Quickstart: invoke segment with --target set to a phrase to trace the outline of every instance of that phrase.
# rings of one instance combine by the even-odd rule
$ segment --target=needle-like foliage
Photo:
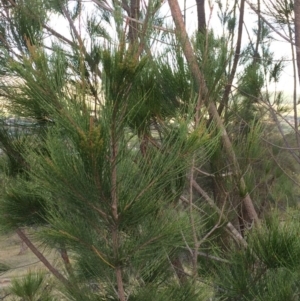
[[[80,101],[85,99],[86,89],[77,89],[77,99],[71,92],[74,87],[62,88],[63,79],[69,77],[70,70],[62,68],[67,60],[59,49],[49,58],[42,52],[34,49],[26,70],[19,65],[16,69],[24,81],[14,95],[19,108],[26,106],[29,115],[42,116],[49,124],[43,131],[32,134],[38,143],[35,148],[27,147],[22,156],[28,167],[25,178],[11,183],[4,195],[1,204],[3,227],[13,229],[32,224],[48,225],[38,231],[38,239],[51,248],[63,248],[68,250],[72,264],[67,294],[75,300],[82,300],[83,293],[86,300],[104,299],[117,297],[114,287],[122,288],[130,301],[145,295],[150,289],[156,291],[156,298],[163,300],[167,294],[175,295],[171,300],[183,300],[181,295],[186,296],[187,300],[199,300],[193,282],[187,281],[186,285],[175,289],[177,285],[172,263],[192,240],[192,231],[188,214],[178,209],[178,200],[184,191],[186,179],[192,162],[205,162],[218,139],[210,139],[209,130],[201,123],[193,129],[193,115],[194,99],[192,95],[181,105],[180,100],[167,94],[167,81],[163,85],[155,79],[172,77],[167,67],[159,67],[146,60],[134,61],[126,51],[111,48],[101,52],[101,62],[103,66],[102,103],[95,112],[88,104]],[[91,283],[98,283],[94,290],[86,292]],[[201,228],[203,223],[199,221],[193,227]],[[40,107],[43,112],[35,109]]]
[[[122,301],[149,300],[188,300],[298,300],[299,263],[299,227],[295,218],[279,221],[283,213],[261,222],[270,206],[286,198],[291,184],[277,162],[276,144],[272,142],[267,118],[273,111],[268,92],[262,93],[263,86],[268,88],[268,80],[276,83],[282,70],[282,61],[275,62],[270,47],[270,29],[260,20],[257,24],[255,44],[251,40],[245,50],[241,51],[244,1],[223,7],[218,1],[221,22],[224,26],[223,37],[210,30],[201,30],[190,44],[175,0],[169,2],[176,31],[166,27],[160,11],[163,1],[88,1],[0,0],[0,80],[0,95],[4,101],[0,124],[1,171],[0,212],[0,231],[17,231],[21,239],[60,283],[55,287],[54,294],[63,294],[67,300],[118,300]],[[12,282],[12,292],[24,300],[50,300],[44,293],[44,277],[30,273],[23,280]],[[63,20],[71,32],[67,35],[51,23],[54,17]],[[43,250],[55,250],[59,259],[52,264]],[[299,160],[293,149],[288,148],[294,159]],[[276,104],[280,105],[282,99],[279,92]],[[235,24],[239,24],[237,38]]]

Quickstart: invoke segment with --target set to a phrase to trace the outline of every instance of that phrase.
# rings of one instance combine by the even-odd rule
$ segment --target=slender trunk
[[[197,10],[198,28],[198,32],[201,33],[205,33],[206,29],[206,24],[205,7],[205,0],[196,0]]]
[[[257,14],[258,19],[258,23],[257,36],[255,48],[254,55],[254,61],[252,62],[256,63],[258,61],[259,57],[259,55],[258,50],[261,39],[262,21],[261,23],[260,12],[260,0],[258,0],[257,7],[257,11],[258,9],[259,14]]]
[[[298,80],[300,84],[300,0],[295,0],[294,2],[294,6],[295,22],[294,20],[295,26],[295,35],[296,53],[296,57],[298,73]],[[296,83],[294,83],[294,110],[295,126],[296,136],[298,145],[299,147],[299,138],[298,123],[297,110],[296,89]],[[292,53],[294,57],[294,52],[293,45],[291,45],[292,49]],[[291,31],[290,27],[289,25],[289,30]],[[294,68],[295,70],[295,65]]]
[[[236,46],[233,64],[229,77],[228,82],[225,88],[221,103],[218,109],[219,116],[220,115],[221,115],[224,108],[225,107],[227,106],[232,84],[235,76],[238,63],[240,57],[241,45],[243,28],[244,16],[245,4],[245,0],[241,0],[240,8],[240,12],[238,30],[237,44]]]
[[[139,46],[137,52],[134,57],[137,62],[139,58],[142,53],[147,47],[147,31],[150,24],[149,25],[149,21],[151,16],[154,12],[152,9],[152,6],[153,0],[149,0],[148,3],[148,5],[145,17],[140,35],[140,39]],[[150,54],[150,55],[148,53],[149,57],[153,56]]]
[[[242,201],[250,220],[257,222],[259,222],[258,216],[250,196],[247,189],[246,184],[242,176],[238,162],[230,140],[226,130],[218,112],[214,102],[209,100],[207,96],[208,94],[208,90],[203,76],[200,70],[188,36],[184,26],[180,9],[177,0],[168,0],[174,22],[176,27],[176,31],[192,74],[195,82],[196,87],[200,93],[208,110],[209,113],[213,118],[221,134],[221,138],[223,143],[224,149],[227,155],[228,160],[232,166],[234,175],[241,195]]]
[[[122,269],[120,265],[119,264],[115,267],[116,281],[117,279],[118,296],[120,301],[126,301],[125,292],[123,282],[122,273]],[[116,229],[115,228],[112,232],[113,246],[114,257],[117,258],[118,254],[119,242],[118,234],[118,230]]]
[[[111,128],[111,162],[112,166],[111,177],[111,191],[112,207],[111,205],[113,220],[114,218],[114,223],[112,226],[112,235],[113,251],[114,257],[117,261],[119,250],[119,245],[118,224],[119,220],[118,207],[117,183],[117,162],[118,150],[116,129],[117,111],[117,106],[116,104],[113,113],[113,120]],[[118,296],[120,301],[126,301],[124,288],[122,276],[122,269],[119,263],[115,267],[116,281],[117,279]]]
[[[198,239],[197,231],[194,218],[193,211],[194,211],[193,206],[193,190],[194,172],[194,168],[195,158],[193,158],[192,166],[191,170],[190,181],[189,186],[190,184],[189,199],[189,216],[190,222],[192,229],[193,240],[194,244],[194,248],[192,258],[192,263],[193,265],[192,270],[193,277],[197,278],[198,274],[198,253],[200,245]]]
[[[184,0],[184,5],[183,12],[184,14],[183,15],[185,28],[186,26],[186,0]]]
[[[139,25],[137,22],[130,20],[129,23],[129,33],[128,35],[131,46],[138,42],[138,35]],[[134,19],[137,20],[139,19],[140,4],[140,0],[131,0],[130,5],[130,15],[129,17]]]
[[[295,25],[295,36],[296,52],[297,62],[298,74],[298,79],[300,84],[300,0],[295,0],[294,3]]]
[[[245,1],[253,11],[257,14],[258,14],[261,19],[266,24],[278,35],[286,41],[291,44],[296,45],[296,44],[287,37],[286,36],[286,35],[279,30],[269,21],[268,20],[254,5],[250,0],[245,0]],[[295,0],[295,3],[294,8],[295,6],[297,1],[300,2],[297,0]],[[296,11],[295,14],[296,16]]]

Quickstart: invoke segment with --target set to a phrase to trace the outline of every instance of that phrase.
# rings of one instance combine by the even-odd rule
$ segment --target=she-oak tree
[[[280,204],[290,190],[288,176],[277,166],[279,155],[266,143],[266,137],[276,134],[263,121],[271,112],[266,109],[270,95],[264,95],[263,86],[278,79],[278,63],[272,61],[267,42],[268,28],[258,19],[255,48],[252,42],[241,52],[245,0],[234,1],[233,5],[219,5],[221,21],[225,28],[223,37],[218,37],[205,23],[204,1],[195,1],[198,13],[198,31],[192,38],[187,34],[177,0],[168,1],[175,28],[166,28],[161,9],[167,1],[84,1],[1,0],[0,45],[1,82],[0,93],[6,108],[1,120],[0,143],[5,155],[1,159],[3,187],[0,196],[0,228],[4,231],[15,231],[57,280],[53,298],[60,294],[71,300],[274,300],[274,292],[280,300],[294,300],[299,294],[296,284],[299,279],[299,224],[292,213],[276,213],[269,217],[264,208],[270,209],[275,197]],[[19,297],[28,298],[28,283],[37,289],[31,294],[36,301],[47,297],[39,293],[43,280],[30,274],[22,283],[13,282],[12,292]],[[68,24],[70,34],[65,36],[48,22],[53,16],[63,18]],[[55,265],[43,253],[39,243],[58,252],[61,261]],[[15,124],[8,123],[10,113],[14,116]],[[237,93],[231,88],[237,81]],[[237,67],[244,64],[243,72]],[[277,222],[286,217],[285,223]]]

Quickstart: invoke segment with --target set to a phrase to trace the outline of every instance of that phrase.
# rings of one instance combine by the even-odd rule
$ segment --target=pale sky
[[[272,42],[271,50],[274,52],[274,58],[279,59],[283,56],[287,61],[287,67],[285,68],[280,81],[277,85],[277,89],[285,91],[289,94],[293,92],[293,75],[292,64],[288,61],[291,60],[291,47],[289,43],[285,41],[275,33],[271,35],[279,41]],[[214,29],[214,33],[221,34],[221,26],[217,16],[218,7],[214,0],[206,0],[206,18],[209,28]],[[197,12],[195,0],[186,0],[186,24],[188,32],[190,33],[194,32],[197,26]],[[246,4],[245,26],[251,34],[252,29],[257,21],[257,16]],[[51,26],[58,27],[60,33],[68,35],[68,26],[66,20],[54,18],[51,21]],[[172,19],[167,0],[161,10],[161,15],[165,16],[167,21],[169,19],[171,24]],[[244,46],[248,42],[248,38],[244,30],[243,43]],[[184,7],[184,0],[179,0],[182,10]],[[222,2],[225,6],[226,1],[224,0]],[[274,87],[270,87],[271,90]]]

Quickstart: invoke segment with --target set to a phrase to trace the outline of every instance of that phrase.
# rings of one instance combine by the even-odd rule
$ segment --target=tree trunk
[[[227,106],[232,84],[235,76],[240,56],[241,49],[241,45],[243,28],[244,20],[245,0],[241,0],[240,7],[240,12],[238,30],[238,34],[237,41],[234,58],[233,64],[229,77],[228,82],[225,88],[223,95],[222,100],[218,109],[218,113],[221,115],[224,108]]]
[[[205,33],[206,29],[206,24],[205,7],[205,0],[196,0],[197,10],[198,28],[198,32],[201,33]]]
[[[130,20],[129,25],[129,32],[128,36],[129,38],[130,44],[135,44],[138,40],[138,28],[139,24],[136,22],[132,20]],[[137,20],[139,19],[140,1],[141,0],[131,0],[130,5],[130,17]]]
[[[296,52],[297,64],[298,74],[298,79],[300,84],[300,0],[295,0],[294,3],[295,25],[295,36]]]
[[[179,5],[177,0],[168,0],[173,19],[176,27],[176,31],[190,69],[195,82],[196,88],[201,96],[199,97],[200,101],[203,99],[209,113],[213,118],[221,134],[221,137],[228,160],[231,164],[237,185],[241,196],[241,200],[249,218],[249,219],[259,224],[259,219],[251,198],[249,194],[244,180],[234,151],[225,127],[218,113],[215,103],[208,99],[208,90],[203,75],[200,70],[191,44],[189,38],[185,29]]]

